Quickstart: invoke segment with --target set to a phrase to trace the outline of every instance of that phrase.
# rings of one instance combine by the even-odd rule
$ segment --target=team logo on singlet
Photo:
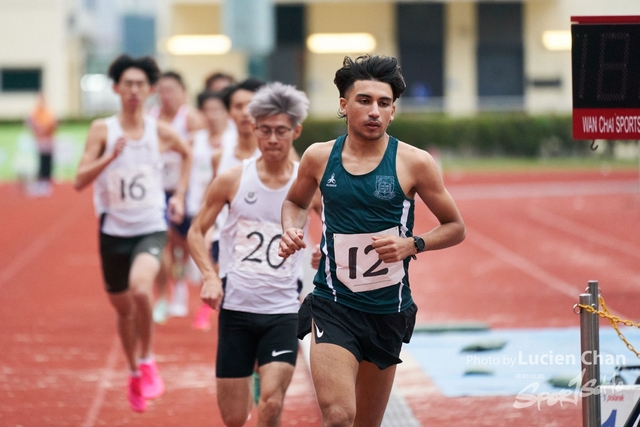
[[[332,173],[331,177],[328,179],[325,185],[328,187],[337,187],[337,183],[335,177],[335,173]]]
[[[385,200],[389,200],[395,197],[394,184],[394,176],[376,176],[376,189],[374,193],[374,196],[380,199]]]
[[[254,204],[257,200],[257,195],[255,192],[251,191],[250,191],[245,195],[244,199],[246,203],[250,204]]]

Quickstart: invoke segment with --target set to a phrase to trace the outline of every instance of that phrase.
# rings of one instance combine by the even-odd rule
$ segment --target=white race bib
[[[293,262],[289,259],[284,259],[278,256],[278,249],[282,233],[282,229],[280,224],[261,222],[243,219],[239,219],[236,228],[236,238],[234,252],[234,269],[262,275],[266,275],[282,277],[289,277],[293,273],[292,268]]]
[[[143,165],[137,168],[125,170],[126,169],[113,170],[108,175],[108,182],[109,204],[112,209],[126,210],[153,206],[157,203],[159,186],[155,175],[151,166]]]
[[[381,261],[372,245],[372,236],[390,235],[399,236],[399,230],[397,226],[389,229],[374,233],[360,234],[334,234],[334,248],[336,267],[336,273],[339,280],[354,292],[360,292],[378,289],[394,285],[400,282],[404,278],[405,274],[403,261],[387,263]]]
[[[172,190],[176,188],[179,182],[181,172],[182,158],[180,154],[174,151],[168,151],[163,153],[161,157],[163,163],[162,174],[162,179],[164,190]]]

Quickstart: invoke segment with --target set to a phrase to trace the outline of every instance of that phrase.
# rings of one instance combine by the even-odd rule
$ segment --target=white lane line
[[[102,371],[98,384],[98,388],[97,390],[82,427],[92,427],[94,426],[101,408],[104,402],[106,391],[110,384],[115,371],[114,371],[120,347],[120,341],[117,336],[113,340],[107,359],[106,364]]]
[[[593,228],[581,225],[568,219],[537,207],[528,212],[528,216],[535,221],[545,225],[570,234],[578,237],[584,240],[604,246],[640,259],[640,247],[634,245],[601,232]]]
[[[491,184],[448,185],[447,188],[455,200],[509,199],[518,198],[553,197],[566,197],[582,195],[622,194],[639,192],[639,184],[637,180],[614,180],[610,181],[587,181],[571,183],[563,182],[535,183]]]
[[[587,283],[584,283],[584,287],[573,285],[551,274],[529,261],[527,259],[497,242],[477,231],[467,227],[467,240],[485,250],[496,257],[500,258],[506,263],[539,281],[546,285],[553,290],[570,297],[577,303],[579,300],[579,295],[586,292]],[[621,313],[609,308],[611,314],[623,317]]]
[[[19,253],[5,268],[0,271],[0,288],[12,279],[37,256],[53,241],[65,231],[70,226],[77,222],[80,217],[86,214],[85,210],[79,209],[80,205],[76,204],[75,206],[69,208],[66,213],[50,226],[44,233],[37,236],[28,247]]]

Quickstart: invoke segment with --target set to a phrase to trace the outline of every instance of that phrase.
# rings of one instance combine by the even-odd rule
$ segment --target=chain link
[[[640,323],[636,323],[630,320],[623,320],[619,317],[611,314],[608,309],[602,296],[599,297],[599,302],[602,307],[602,310],[597,310],[593,307],[589,305],[577,304],[577,306],[586,311],[593,314],[597,314],[599,317],[608,319],[620,339],[625,343],[626,347],[640,359],[640,354],[626,338],[617,325],[622,324],[629,327],[636,327],[640,328]]]

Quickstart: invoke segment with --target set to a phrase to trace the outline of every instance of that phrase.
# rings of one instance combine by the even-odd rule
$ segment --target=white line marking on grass
[[[120,342],[117,336],[113,340],[107,359],[106,364],[102,371],[98,384],[98,388],[96,394],[90,407],[82,427],[92,427],[94,426],[101,408],[104,402],[107,387],[108,387],[114,374],[114,369],[116,364],[119,351],[119,344]]]

